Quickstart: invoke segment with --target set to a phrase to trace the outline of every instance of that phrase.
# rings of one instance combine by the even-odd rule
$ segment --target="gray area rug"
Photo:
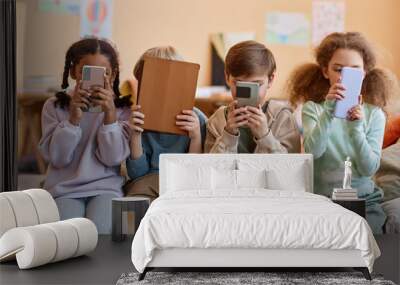
[[[144,280],[138,281],[139,273],[134,273],[122,274],[116,285],[129,285],[138,284],[142,285],[149,284],[155,284],[159,285],[168,284],[174,285],[199,284],[211,284],[215,285],[219,284],[226,285],[236,284],[240,285],[251,284],[276,284],[295,285],[300,284],[349,285],[367,284],[386,285],[396,285],[393,282],[385,280],[380,276],[372,275],[373,281],[366,280],[360,272],[320,272],[316,273],[312,272],[148,272]]]

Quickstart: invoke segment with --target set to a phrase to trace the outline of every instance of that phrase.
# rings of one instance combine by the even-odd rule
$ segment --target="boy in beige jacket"
[[[226,107],[220,107],[209,119],[207,125],[207,132],[205,144],[205,152],[214,153],[300,153],[300,134],[294,117],[290,108],[276,101],[267,99],[267,91],[271,86],[275,75],[276,65],[273,55],[264,45],[254,41],[245,41],[235,45],[229,50],[225,60],[225,75],[227,84],[230,88],[234,101]],[[259,84],[259,107],[250,106],[238,107],[236,99],[236,81],[254,82]]]

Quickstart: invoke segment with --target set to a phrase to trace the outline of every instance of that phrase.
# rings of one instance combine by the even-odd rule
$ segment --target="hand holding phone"
[[[258,107],[254,107],[250,106],[246,107],[247,108],[247,112],[250,114],[248,118],[248,124],[247,124],[251,131],[253,135],[256,139],[259,139],[263,137],[268,134],[269,130],[269,128],[267,118],[262,109],[260,105]]]
[[[247,125],[249,116],[246,111],[245,107],[238,107],[238,102],[239,101],[235,100],[229,104],[227,108],[226,123],[225,130],[232,135],[237,135],[239,131],[238,128]]]
[[[349,121],[353,121],[362,120],[364,116],[362,106],[362,96],[360,96],[359,99],[359,104],[349,110],[347,118]]]
[[[343,99],[345,95],[345,89],[343,85],[342,85],[339,80],[337,83],[335,83],[329,88],[328,93],[325,98],[326,100],[335,101],[335,102]]]
[[[341,84],[344,88],[343,94],[344,98],[336,101],[336,104],[334,114],[335,117],[345,119],[347,118],[350,110],[355,107],[359,104],[359,98],[361,91],[362,84],[364,76],[364,72],[361,68],[343,67],[341,73]]]
[[[93,99],[97,99],[92,93],[93,88],[97,87],[104,88],[105,86],[105,77],[106,71],[105,67],[84,65],[82,71],[82,84],[81,88],[85,90],[91,94],[88,98],[90,103],[88,108],[82,110],[84,111],[93,112],[102,112],[102,107],[94,104]]]
[[[81,88],[81,82],[78,80],[76,83],[73,94],[72,93],[69,109],[69,120],[71,124],[75,125],[79,125],[82,115],[83,110],[88,108],[88,107],[90,103],[88,99],[90,95],[86,90],[82,89]]]

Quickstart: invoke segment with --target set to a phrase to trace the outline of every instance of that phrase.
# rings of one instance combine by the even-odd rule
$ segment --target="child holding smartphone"
[[[306,152],[314,154],[314,191],[325,196],[331,196],[333,188],[342,188],[344,162],[348,156],[352,163],[352,175],[351,187],[358,189],[358,197],[366,199],[366,217],[374,233],[381,233],[386,217],[381,205],[383,194],[381,190],[377,188],[371,178],[379,168],[385,124],[385,115],[383,111],[393,86],[389,76],[383,70],[376,68],[376,57],[368,41],[360,33],[333,33],[325,38],[317,48],[315,52],[316,62],[304,65],[295,70],[290,79],[290,99],[294,105],[305,102],[302,111],[302,117],[304,132],[304,147]],[[341,84],[341,71],[343,67],[349,67],[358,68],[364,71],[365,75],[360,96],[359,104],[349,110],[346,119],[334,118],[334,112],[336,103],[344,98],[345,87]]]
[[[119,99],[119,64],[117,51],[109,41],[93,38],[86,38],[72,44],[66,54],[62,86],[63,91],[57,93],[55,97],[48,99],[43,108],[42,115],[42,124],[43,134],[39,144],[39,148],[43,156],[49,163],[47,175],[44,186],[54,197],[60,213],[61,219],[67,219],[75,217],[86,217],[92,220],[96,225],[99,233],[106,234],[111,233],[111,198],[122,196],[122,187],[124,180],[119,174],[121,162],[129,156],[129,120],[131,115],[129,98]],[[105,86],[96,86],[88,90],[82,89],[82,69],[84,65],[96,66],[105,68],[104,82]],[[101,112],[85,112],[90,106],[101,106]],[[68,77],[75,81],[75,88],[69,89]]]
[[[229,50],[225,60],[225,75],[227,84],[230,88],[234,101],[226,107],[220,107],[209,119],[207,125],[207,133],[204,152],[217,153],[300,153],[300,135],[291,109],[273,100],[268,100],[267,91],[271,86],[275,76],[276,66],[274,56],[264,45],[254,41],[245,41],[235,45]],[[258,106],[238,106],[236,86],[239,82],[257,83],[259,87]]]
[[[187,136],[143,130],[142,126],[146,119],[139,105],[133,107],[131,123],[132,132],[130,145],[131,153],[130,157],[126,161],[127,170],[131,181],[123,188],[127,196],[144,196],[153,199],[158,198],[159,188],[159,177],[158,173],[159,167],[159,155],[163,153],[202,153],[205,136],[206,117],[199,109],[195,108],[192,110],[184,110],[176,116],[176,125],[182,130],[187,132]],[[182,60],[182,58],[174,48],[170,46],[164,47],[157,47],[149,49],[143,54],[134,67],[134,75],[140,85],[142,73],[144,65],[144,57],[147,56],[173,60]]]

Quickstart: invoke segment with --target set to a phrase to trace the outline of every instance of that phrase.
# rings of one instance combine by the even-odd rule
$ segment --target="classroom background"
[[[268,96],[284,100],[287,98],[284,87],[290,73],[299,64],[312,60],[313,49],[323,35],[332,31],[357,31],[363,33],[373,44],[378,53],[379,66],[391,69],[400,78],[400,37],[396,36],[400,25],[400,0],[234,0],[49,0],[17,0],[17,85],[19,108],[19,149],[20,172],[44,174],[45,166],[36,149],[37,142],[40,138],[40,113],[43,102],[55,90],[59,89],[61,84],[65,53],[70,44],[86,34],[95,34],[109,38],[117,45],[120,54],[121,66],[121,81],[132,79],[132,69],[139,56],[148,48],[160,45],[171,45],[177,48],[187,61],[199,63],[201,67],[198,82],[197,103],[205,108],[211,104],[214,108],[225,102],[219,97],[220,102],[216,102],[211,95],[221,92],[221,87],[211,88],[216,73],[221,74],[221,67],[218,63],[223,57],[229,46],[238,41],[251,38],[264,43],[275,55],[278,69],[275,82]],[[392,112],[400,112],[399,99],[394,98],[390,106]]]

